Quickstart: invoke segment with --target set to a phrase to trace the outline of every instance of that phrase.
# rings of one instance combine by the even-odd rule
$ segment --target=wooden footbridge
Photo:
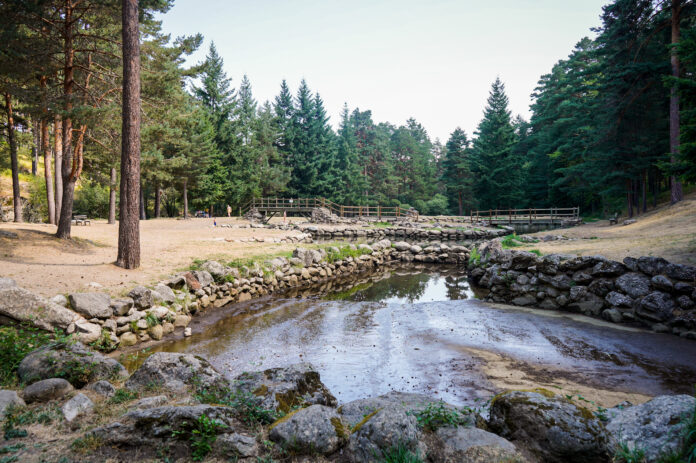
[[[267,222],[276,215],[290,214],[310,217],[313,211],[318,208],[325,208],[338,217],[347,218],[371,218],[379,220],[401,218],[418,218],[418,213],[413,209],[405,209],[398,206],[352,206],[340,205],[324,198],[270,198],[254,198],[240,209],[245,213],[253,209],[264,215],[264,221]]]
[[[318,208],[325,208],[336,216],[344,218],[362,218],[379,220],[405,218],[418,219],[419,215],[415,209],[405,209],[398,206],[352,206],[340,205],[324,198],[286,198],[267,197],[251,199],[240,211],[240,215],[254,209],[264,216],[264,223],[277,215],[297,215],[310,217],[313,211]],[[562,225],[578,225],[581,221],[578,207],[570,208],[550,208],[540,209],[536,208],[520,209],[493,209],[472,211],[470,216],[460,217],[453,217],[445,216],[440,219],[460,222],[483,223],[490,226],[505,225],[513,226],[518,225],[524,225],[547,226],[551,228]]]

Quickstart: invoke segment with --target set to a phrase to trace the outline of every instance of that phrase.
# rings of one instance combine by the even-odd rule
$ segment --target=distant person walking
[[[230,217],[231,217],[231,215],[232,209],[230,205],[228,203],[227,208],[227,216]]]

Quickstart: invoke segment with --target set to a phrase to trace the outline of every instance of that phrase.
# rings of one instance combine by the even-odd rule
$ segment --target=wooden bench
[[[72,223],[76,225],[81,225],[85,226],[87,225],[91,225],[91,223],[90,219],[88,219],[86,215],[75,215],[74,217],[73,215]]]
[[[609,219],[610,225],[610,226],[618,223],[618,218],[619,214],[617,213],[616,213]]]

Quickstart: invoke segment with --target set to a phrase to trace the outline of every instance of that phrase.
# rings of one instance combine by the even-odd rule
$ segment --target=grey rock
[[[651,279],[652,286],[656,289],[664,291],[670,292],[674,289],[674,285],[670,279],[663,275],[654,275]]]
[[[691,299],[690,297],[685,295],[682,295],[677,298],[677,303],[679,307],[685,310],[689,310],[693,309],[696,305]]]
[[[132,407],[142,409],[149,408],[158,407],[166,404],[168,400],[167,395],[159,395],[155,396],[143,398],[137,401]]]
[[[603,278],[599,278],[591,282],[588,286],[588,290],[592,293],[597,295],[601,297],[605,297],[610,291],[614,290],[614,282],[608,279]]]
[[[154,291],[160,295],[163,302],[169,303],[173,303],[177,300],[175,295],[172,289],[168,286],[160,283],[154,287]]]
[[[570,462],[585,462],[589,463],[609,461],[609,445],[603,426],[588,410],[583,411],[574,404],[557,396],[548,396],[533,392],[513,391],[498,397],[491,405],[489,427],[495,433],[511,441],[516,445],[524,448],[545,462],[561,463]]]
[[[615,282],[617,288],[632,298],[638,298],[647,295],[650,291],[650,279],[641,273],[629,272],[618,277]]]
[[[649,257],[645,256],[638,258],[637,263],[638,269],[642,272],[652,276],[662,273],[665,268],[669,263],[665,259],[658,257]]]
[[[121,298],[116,300],[112,300],[110,305],[113,311],[114,316],[125,316],[129,311],[131,307],[133,307],[134,303],[133,299],[129,297],[125,298]]]
[[[28,384],[44,379],[62,377],[66,379],[75,387],[79,388],[91,382],[103,379],[124,379],[128,376],[127,369],[116,360],[90,350],[80,343],[70,345],[62,344],[43,347],[28,354],[19,365],[17,373],[21,381]]]
[[[214,388],[223,388],[228,387],[228,383],[220,373],[206,360],[201,357],[188,354],[158,352],[148,357],[145,361],[131,376],[125,383],[125,387],[132,390],[142,390],[154,386],[159,386],[168,391],[185,392],[197,382],[203,386]]]
[[[223,265],[216,261],[211,260],[203,263],[200,268],[204,271],[208,272],[212,276],[215,281],[221,281],[224,277],[226,273]]]
[[[109,382],[105,380],[100,380],[95,382],[88,385],[86,389],[90,390],[98,394],[106,397],[110,397],[114,395],[117,389]]]
[[[450,427],[438,429],[435,434],[439,445],[429,448],[429,458],[436,463],[464,462],[471,463],[510,462],[521,462],[525,461],[512,443],[497,435],[475,427],[460,427],[454,428]]]
[[[154,300],[153,291],[143,286],[137,286],[128,293],[129,298],[133,298],[134,306],[138,308],[149,308],[154,304]]]
[[[259,447],[254,437],[238,433],[232,433],[218,436],[213,446],[215,453],[230,457],[252,458],[256,457],[260,454]]]
[[[639,271],[638,270],[638,268],[637,259],[632,257],[625,257],[623,260],[624,266],[625,264],[627,268],[633,272]]]
[[[573,274],[572,279],[572,280],[578,284],[583,285],[590,283],[593,279],[592,276],[587,273],[583,271],[578,271]]]
[[[696,267],[687,265],[675,264],[668,264],[663,269],[665,274],[669,277],[674,279],[692,282],[696,279]]]
[[[82,393],[78,393],[61,407],[61,410],[66,421],[70,422],[79,416],[88,413],[94,408],[94,404],[87,396]]]
[[[674,284],[674,290],[678,292],[678,293],[691,294],[694,290],[694,285],[692,284],[687,283],[679,281]]]
[[[235,387],[239,390],[252,394],[259,398],[262,408],[277,410],[287,413],[294,407],[315,404],[330,406],[336,406],[336,399],[321,381],[319,374],[311,364],[301,363],[286,367],[269,369],[257,372],[245,372],[235,378]]]
[[[417,454],[421,453],[418,445],[419,433],[415,416],[408,414],[403,408],[395,407],[381,408],[375,413],[367,418],[350,436],[348,447],[348,451],[353,462],[366,463],[375,461],[375,457],[380,455],[383,449],[389,449],[400,445]]]
[[[410,251],[411,247],[412,246],[408,243],[404,241],[400,241],[393,243],[393,247],[399,252]]]
[[[607,309],[602,312],[602,318],[603,318],[614,323],[620,323],[623,319],[623,318],[621,313],[622,312],[615,308],[611,308],[613,309]]]
[[[153,445],[172,438],[172,433],[181,433],[185,436],[190,436],[192,423],[197,422],[203,414],[219,423],[216,432],[222,435],[235,427],[234,409],[228,407],[208,405],[195,405],[193,406],[165,406],[146,409],[138,409],[128,412],[117,421],[93,430],[92,434],[101,439],[104,444],[126,447],[139,447],[145,445]]]
[[[659,291],[654,291],[642,299],[636,310],[636,314],[638,317],[653,321],[660,322],[664,321],[670,318],[675,307],[675,303],[670,295]]]
[[[299,410],[280,420],[271,427],[269,434],[270,439],[279,444],[282,448],[302,453],[312,453],[329,454],[335,451],[346,442],[350,433],[343,423],[335,409],[321,405],[314,405]]]
[[[44,402],[61,398],[74,390],[73,386],[66,380],[62,378],[51,378],[36,382],[26,387],[23,392],[23,397],[26,403],[40,402]]]
[[[511,258],[509,262],[509,268],[515,270],[525,270],[531,266],[539,264],[539,257],[535,254],[530,252],[524,251],[515,251],[511,253]]]
[[[667,454],[678,449],[681,443],[681,437],[684,427],[684,420],[693,414],[696,401],[694,397],[687,395],[675,395],[673,396],[658,396],[646,403],[621,410],[612,417],[606,427],[615,442],[626,444],[629,449],[641,448],[645,453],[645,462],[651,462],[657,461],[661,455]]]
[[[58,305],[63,307],[67,307],[68,305],[68,300],[63,294],[59,294],[50,299],[50,301]]]
[[[0,278],[0,315],[21,322],[28,322],[41,329],[53,332],[55,328],[65,329],[73,323],[81,319],[80,315],[73,311],[48,300],[17,286],[14,280],[7,278]]]
[[[24,406],[25,402],[19,396],[16,391],[8,390],[0,390],[0,418],[4,418],[5,413],[8,407],[13,407]]]
[[[102,329],[101,325],[94,323],[88,322],[85,320],[80,320],[75,323],[75,332],[78,338],[81,342],[85,344],[89,344],[97,340],[101,337]]]
[[[633,299],[621,293],[615,291],[611,291],[605,298],[608,304],[615,307],[623,307],[628,308],[632,307],[633,303]]]
[[[110,306],[110,298],[108,294],[95,292],[89,292],[85,293],[74,293],[69,295],[69,300],[71,305],[74,310],[88,318],[108,318],[113,315],[113,311]]]
[[[604,277],[611,276],[616,276],[622,274],[627,270],[625,266],[621,263],[615,261],[607,260],[606,261],[598,262],[592,269],[591,274],[594,276]]]
[[[200,284],[204,288],[209,286],[213,284],[214,280],[212,276],[208,271],[202,270],[198,270],[193,272],[193,274]]]

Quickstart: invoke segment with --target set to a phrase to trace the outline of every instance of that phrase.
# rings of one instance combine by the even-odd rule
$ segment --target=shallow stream
[[[696,378],[696,342],[674,336],[614,325],[578,315],[490,304],[477,300],[464,275],[454,268],[424,271],[393,270],[367,279],[347,290],[337,292],[324,289],[321,296],[276,297],[261,299],[214,311],[193,321],[194,335],[157,345],[153,350],[194,353],[209,359],[218,369],[231,377],[246,371],[265,369],[304,361],[312,363],[320,372],[322,380],[341,402],[385,393],[391,390],[425,393],[458,405],[475,403],[507,388],[546,387],[568,395],[576,395],[605,406],[612,406],[626,399],[637,403],[651,396],[668,393],[692,393]]]

